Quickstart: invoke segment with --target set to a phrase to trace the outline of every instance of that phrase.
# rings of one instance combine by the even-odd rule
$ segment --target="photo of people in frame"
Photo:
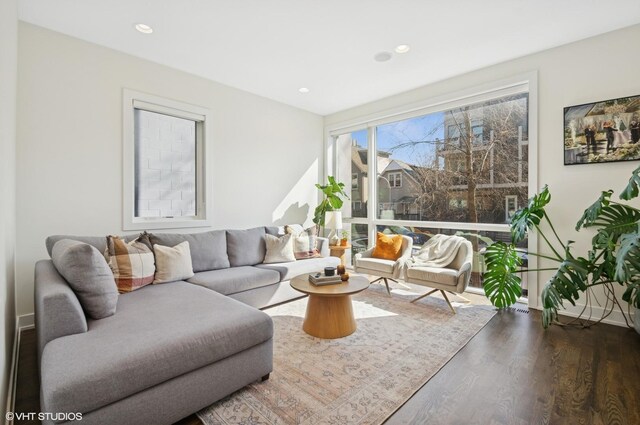
[[[640,159],[640,96],[633,96],[567,107],[564,108],[564,164],[567,165],[636,160]]]

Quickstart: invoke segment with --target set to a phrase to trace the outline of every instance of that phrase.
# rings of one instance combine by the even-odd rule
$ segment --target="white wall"
[[[4,418],[5,403],[15,328],[14,262],[15,242],[15,159],[16,137],[16,90],[17,68],[17,0],[2,0],[0,4],[0,315],[3,319],[3,324],[0,328],[0,394],[0,417]]]
[[[640,25],[631,27],[486,68],[325,117],[325,126],[332,126],[391,109],[537,70],[539,89],[538,127],[539,133],[538,186],[549,185],[552,195],[552,201],[548,210],[562,238],[576,240],[575,253],[585,256],[592,234],[584,231],[577,234],[573,231],[575,223],[582,213],[599,195],[600,191],[610,188],[619,191],[624,187],[632,170],[640,165],[637,161],[617,163],[563,166],[563,107],[595,101],[640,94],[640,57],[634,47],[640,39]],[[541,274],[537,277],[540,290],[550,274]]]
[[[322,117],[176,70],[21,22],[19,29],[18,137],[17,205],[19,213],[17,223],[17,314],[33,312],[33,268],[36,260],[47,257],[43,241],[50,234],[104,235],[122,232],[122,88],[127,88],[209,108],[213,114],[213,142],[214,228],[239,228],[276,223],[309,221],[317,201],[317,190],[314,185],[320,177],[322,166]],[[259,72],[247,64],[247,71],[260,78]]]

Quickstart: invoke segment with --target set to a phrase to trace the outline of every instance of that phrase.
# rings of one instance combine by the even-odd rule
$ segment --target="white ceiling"
[[[447,0],[63,0],[19,0],[20,18],[25,21],[194,74],[323,115],[332,113],[483,67],[627,26],[640,23],[640,0]],[[391,60],[383,63],[375,62],[372,56],[381,51],[392,51],[395,46],[403,43],[411,45],[411,51],[403,55],[394,54]],[[144,22],[154,28],[153,35],[143,35],[134,30],[133,23]],[[594,52],[594,57],[577,66],[601,66],[598,52]],[[638,40],[629,40],[630,56],[636,48]],[[299,87],[309,87],[310,93],[298,93]]]

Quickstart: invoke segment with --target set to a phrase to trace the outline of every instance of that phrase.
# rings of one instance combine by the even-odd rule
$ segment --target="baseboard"
[[[601,321],[604,323],[622,327],[627,327],[627,324],[621,312],[616,308],[609,316]],[[584,306],[578,305],[574,306],[569,304],[566,309],[558,309],[558,315],[573,318],[579,317]],[[600,319],[604,312],[604,308],[596,305],[586,309],[582,316],[583,320],[589,318],[589,313],[591,316],[591,320],[595,321]],[[630,325],[633,325],[633,316],[627,317]],[[627,302],[622,302],[621,305],[624,310],[627,306]]]
[[[11,365],[9,377],[8,389],[6,403],[5,412],[14,412],[16,387],[17,383],[18,360],[21,337],[21,332],[24,330],[34,328],[34,314],[20,315],[16,319],[16,323],[12,353]],[[5,417],[5,425],[13,425],[13,419],[10,420]]]
[[[18,328],[23,330],[33,328],[35,324],[34,318],[34,314],[32,312],[31,314],[27,314],[19,316],[18,315],[17,322]]]

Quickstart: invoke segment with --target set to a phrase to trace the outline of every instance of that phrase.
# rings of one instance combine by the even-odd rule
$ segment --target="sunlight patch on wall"
[[[302,224],[307,227],[312,225],[313,211],[317,207],[318,192],[314,185],[318,183],[319,169],[318,159],[315,159],[313,162],[293,186],[274,210],[272,214],[272,220],[275,225],[283,226],[287,224]]]

